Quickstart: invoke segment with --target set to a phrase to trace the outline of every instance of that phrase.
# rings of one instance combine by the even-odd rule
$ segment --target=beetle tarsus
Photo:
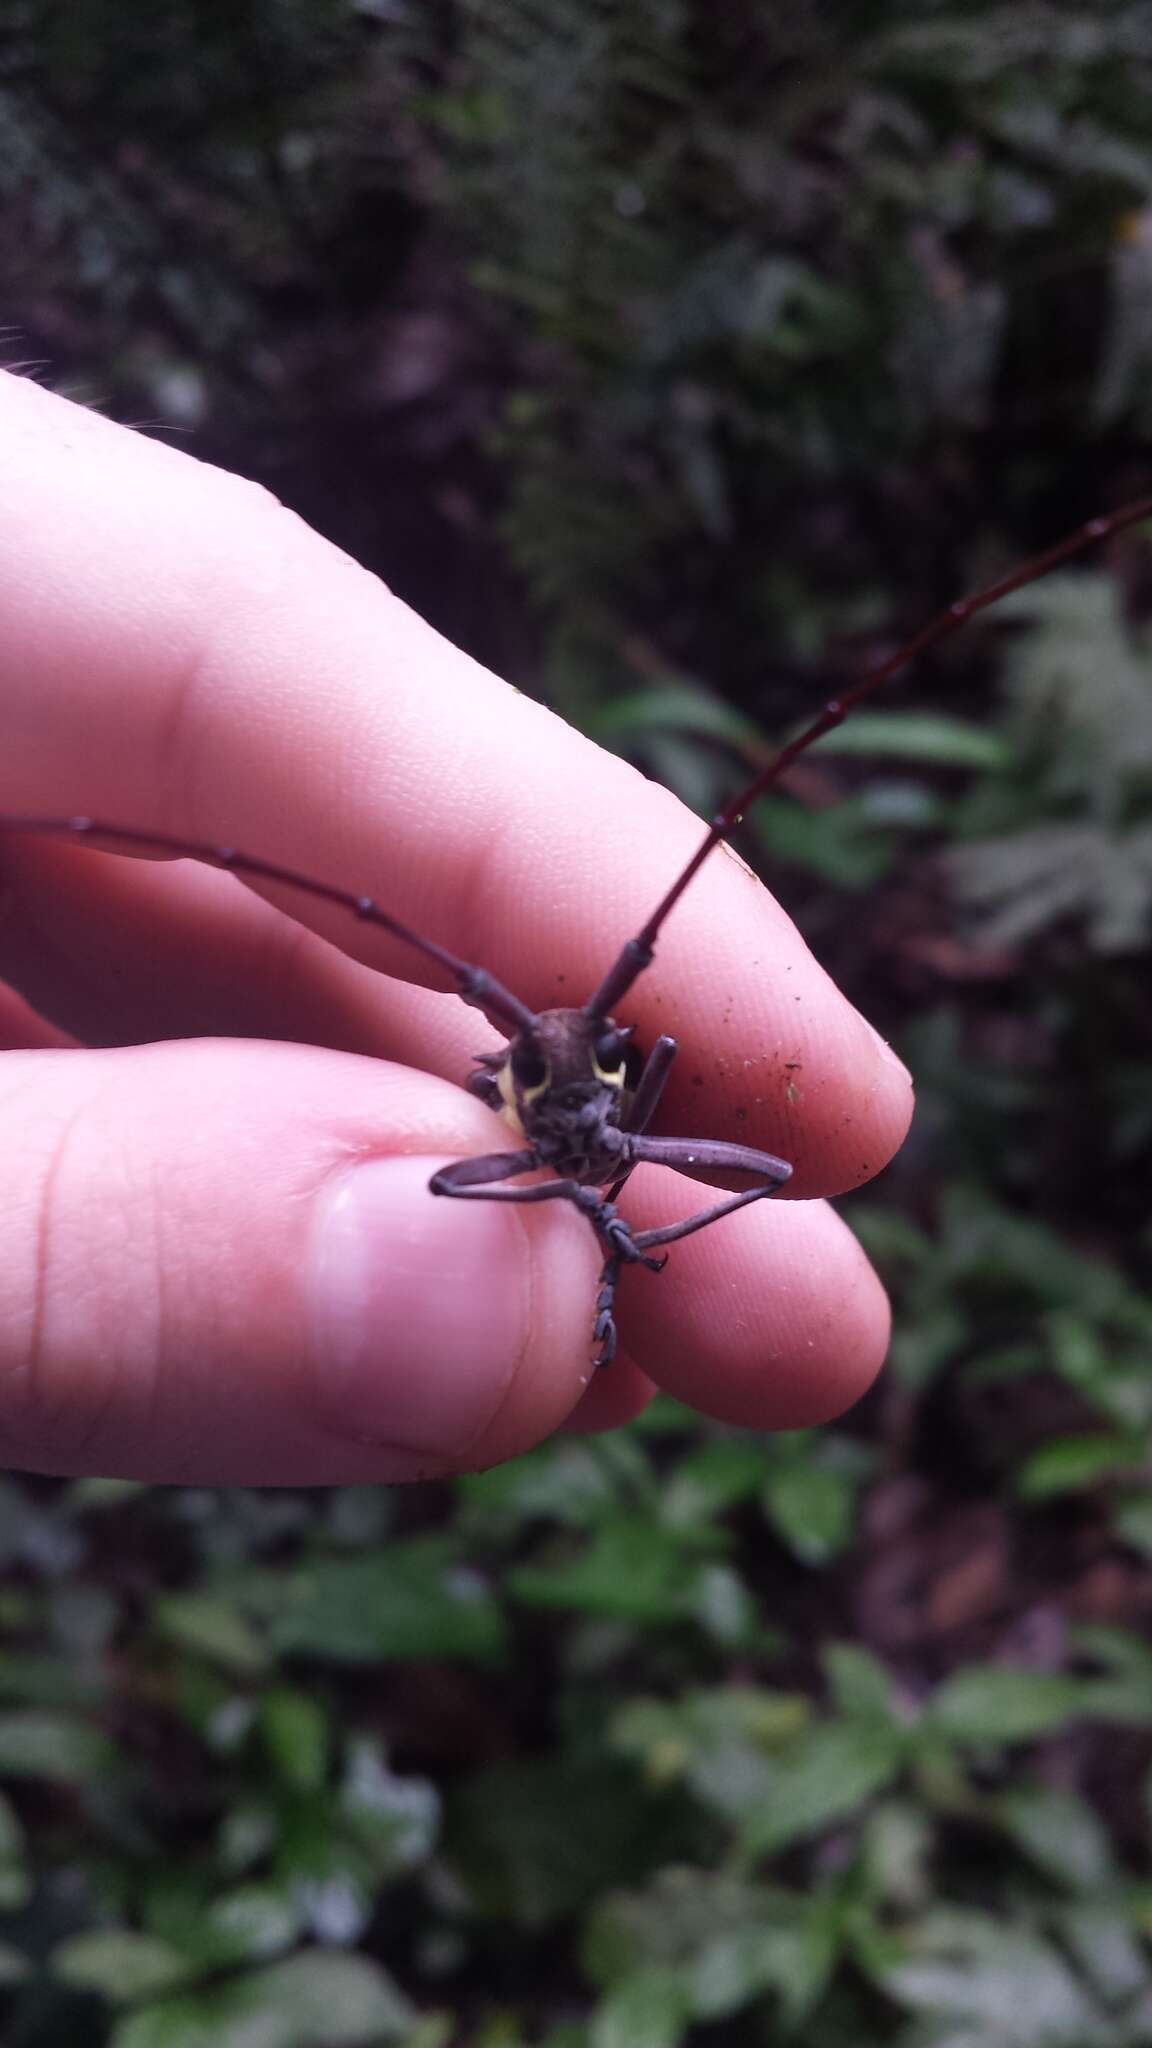
[[[621,1263],[641,1263],[654,1272],[661,1270],[666,1261],[667,1255],[656,1260],[648,1256],[630,1225],[620,1215],[611,1201],[595,1197],[591,1200],[578,1203],[588,1215],[602,1242],[609,1251],[617,1266]]]
[[[596,1369],[609,1366],[617,1353],[617,1332],[613,1313],[615,1292],[621,1260],[614,1254],[605,1263],[601,1273],[593,1331],[593,1341],[598,1348],[593,1362]]]

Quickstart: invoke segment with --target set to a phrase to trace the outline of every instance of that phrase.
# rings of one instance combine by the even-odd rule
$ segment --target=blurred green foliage
[[[662,1399],[616,1438],[554,1441],[512,1467],[405,1497],[357,1488],[303,1497],[14,1480],[0,1489],[0,2028],[14,2048],[319,2048],[338,2042],[429,2048],[631,2048],[801,2040],[833,2048],[1133,2048],[1152,2039],[1152,1655],[1152,1311],[1150,1300],[1152,761],[1146,555],[1137,540],[1031,591],[941,652],[904,704],[873,706],[748,819],[745,839],[851,990],[900,1040],[922,1090],[917,1134],[883,1187],[849,1209],[896,1294],[894,1363],[881,1394],[836,1428],[761,1441],[702,1423]],[[1005,561],[1145,483],[1152,422],[1152,24],[1144,0],[867,0],[703,7],[699,0],[155,0],[12,0],[0,13],[0,244],[13,364],[33,353],[53,381],[266,480],[475,647],[706,811],[846,670]]]

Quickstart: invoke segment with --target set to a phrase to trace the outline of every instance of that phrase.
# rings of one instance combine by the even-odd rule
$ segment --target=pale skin
[[[7,838],[0,847],[0,1463],[36,1471],[198,1482],[296,1485],[429,1477],[513,1457],[558,1428],[601,1429],[628,1419],[660,1385],[708,1415],[761,1431],[822,1422],[857,1400],[882,1362],[889,1330],[884,1293],[848,1230],[822,1198],[867,1181],[897,1150],[912,1110],[907,1073],[835,989],[770,896],[729,853],[714,855],[676,910],[622,1017],[647,1044],[672,1030],[682,1046],[657,1129],[760,1146],[794,1163],[788,1190],[675,1245],[663,1275],[628,1270],[619,1289],[620,1356],[606,1372],[591,1372],[591,1319],[600,1255],[587,1225],[565,1202],[522,1206],[435,1201],[426,1181],[447,1159],[508,1148],[506,1127],[458,1084],[497,1036],[406,948],[320,904],[279,893],[274,905],[230,876],[188,864],[114,857],[55,840]],[[395,916],[490,970],[535,1009],[584,1001],[699,839],[699,825],[675,800],[490,676],[262,492],[8,376],[0,376],[0,810],[93,815],[242,848],[378,898]],[[659,1228],[715,1199],[698,1181],[644,1166],[622,1204],[637,1230]]]

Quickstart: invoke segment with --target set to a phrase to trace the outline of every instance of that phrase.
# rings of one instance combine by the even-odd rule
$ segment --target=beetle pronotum
[[[711,821],[700,843],[638,933],[631,936],[583,1007],[533,1011],[483,968],[465,961],[391,917],[375,900],[236,849],[84,817],[0,815],[0,830],[106,840],[138,852],[189,858],[335,904],[418,950],[449,973],[464,1001],[478,1008],[507,1039],[500,1053],[477,1055],[477,1068],[464,1085],[507,1119],[522,1142],[520,1149],[455,1160],[436,1172],[428,1185],[435,1196],[527,1203],[567,1199],[586,1216],[604,1253],[593,1330],[597,1364],[608,1364],[616,1350],[614,1299],[621,1265],[637,1262],[658,1271],[667,1259],[662,1248],[779,1189],[790,1178],[790,1164],[760,1150],[724,1141],[648,1135],[677,1051],[674,1037],[658,1037],[632,1086],[627,1061],[632,1028],[618,1023],[614,1012],[652,961],[661,928],[709,855],[739,824],[744,813],[803,753],[922,653],[962,627],[969,619],[1088,547],[1152,514],[1152,496],[1096,519],[980,590],[949,605],[887,658],[869,667],[843,696],[830,700]],[[617,1201],[634,1167],[642,1163],[753,1174],[757,1183],[667,1227],[635,1232],[618,1212]],[[506,1184],[541,1169],[551,1169],[550,1179],[512,1186]]]

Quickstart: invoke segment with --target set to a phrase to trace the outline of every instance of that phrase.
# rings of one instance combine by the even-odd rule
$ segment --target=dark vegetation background
[[[1150,1165],[1152,1158],[1152,555],[1135,532],[966,633],[750,820],[748,842],[824,957],[915,1066],[924,1106],[902,1161],[850,1210],[895,1289],[898,1338],[883,1386],[836,1428],[767,1441],[708,1426],[664,1401],[617,1438],[555,1441],[513,1467],[436,1490],[257,1494],[8,1480],[0,1493],[0,2001],[12,2048],[311,2048],[332,2043],[629,2048],[799,2041],[824,2048],[1129,2048],[1152,2039],[1152,1648]],[[1143,0],[855,0],[202,0],[5,0],[0,9],[0,252],[10,363],[265,482],[482,657],[705,807],[787,721],[963,587],[1148,484],[1152,466],[1152,16]]]

